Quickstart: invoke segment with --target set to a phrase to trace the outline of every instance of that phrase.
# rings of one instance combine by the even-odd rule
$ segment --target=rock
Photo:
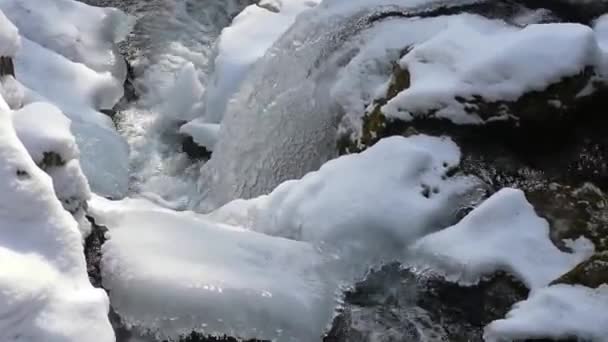
[[[197,144],[194,141],[193,137],[189,136],[183,136],[182,141],[182,152],[186,153],[190,159],[195,160],[206,160],[211,157],[212,153],[204,147]]]
[[[180,338],[178,342],[266,342],[264,341],[255,339],[249,340],[242,340],[227,336],[214,337],[212,336],[204,336],[200,334],[196,333],[192,333],[191,335]],[[162,342],[174,342],[172,341],[168,341],[166,340]]]
[[[602,285],[608,284],[608,251],[604,251],[596,254],[586,261],[580,264],[576,267],[553,282],[551,284],[577,284],[586,286],[592,288],[597,288]]]
[[[12,57],[0,56],[0,76],[5,76],[9,75],[15,77],[15,70],[13,61]]]
[[[527,297],[528,290],[520,283],[505,274],[498,274],[493,278],[471,287],[462,287],[431,275],[418,275],[407,269],[403,269],[397,264],[391,264],[372,272],[367,278],[345,294],[344,307],[339,315],[335,318],[331,329],[324,338],[324,342],[397,341],[483,341],[483,328],[493,320],[504,317],[513,304]]]

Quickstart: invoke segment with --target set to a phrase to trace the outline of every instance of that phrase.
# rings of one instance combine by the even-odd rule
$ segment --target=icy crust
[[[212,123],[219,123],[224,113],[227,103],[238,89],[240,84],[246,77],[253,64],[266,53],[272,45],[293,23],[298,14],[318,4],[321,0],[270,0],[248,6],[235,17],[231,25],[223,29],[218,41],[218,53],[214,61],[214,71],[206,95],[205,121]]]
[[[201,215],[166,210],[143,200],[126,200],[111,203],[97,197],[91,204],[91,211],[99,222],[110,227],[110,238],[103,246],[102,274],[104,287],[109,290],[113,306],[125,323],[132,326],[142,333],[149,333],[160,338],[176,338],[194,331],[247,338],[276,339],[283,341],[312,341],[318,339],[325,324],[329,322],[333,300],[331,286],[319,267],[323,258],[310,244],[273,237],[215,222]]]
[[[488,102],[514,101],[526,93],[543,90],[564,78],[581,74],[585,68],[594,67],[601,71],[601,53],[592,29],[585,25],[564,23],[529,25],[521,30],[498,21],[471,21],[462,19],[451,23],[443,32],[415,47],[400,60],[400,67],[409,73],[411,85],[380,109],[386,116],[403,120],[410,120],[417,116],[430,115],[446,118],[456,123],[468,124],[484,122],[479,116],[470,114],[461,99],[472,101],[476,95]],[[496,113],[482,113],[493,117]]]
[[[15,134],[7,104],[2,100],[0,104],[0,162],[0,194],[0,282],[0,341],[24,341],[78,342],[87,341],[114,342],[114,334],[107,318],[109,302],[103,290],[93,288],[88,280],[83,252],[82,239],[77,224],[69,213],[63,209],[54,192],[51,178],[38,168]]]
[[[362,278],[371,266],[402,258],[408,244],[421,236],[446,226],[456,219],[458,209],[474,202],[477,183],[474,179],[457,177],[445,178],[448,170],[459,162],[460,150],[450,139],[424,136],[396,137],[384,140],[362,153],[333,160],[302,179],[286,182],[269,195],[248,201],[238,200],[209,215],[176,212],[160,208],[144,200],[106,201],[98,198],[92,201],[90,211],[98,223],[110,228],[109,239],[104,246],[102,263],[104,284],[109,290],[113,305],[119,314],[140,331],[149,330],[163,337],[174,337],[194,330],[242,337],[275,338],[279,341],[313,341],[318,339],[331,319],[339,285]]]
[[[495,321],[485,328],[484,339],[488,342],[549,338],[557,340],[562,339],[577,338],[581,340],[603,342],[608,341],[608,285],[603,285],[595,289],[574,285],[554,285],[536,291],[525,301],[516,304],[504,319]]]
[[[122,36],[126,17],[118,11],[88,6],[78,2],[65,0],[34,1],[0,0],[0,9],[5,10],[8,18],[18,26],[21,37],[21,47],[15,56],[16,81],[9,82],[3,79],[2,93],[14,110],[30,103],[43,101],[53,103],[70,119],[69,129],[76,138],[83,170],[93,190],[104,196],[120,198],[126,193],[128,185],[128,146],[115,130],[111,119],[98,111],[111,108],[123,95],[123,83],[126,73],[120,70],[125,69],[125,63],[113,49],[114,42]]]
[[[416,257],[424,259],[431,269],[442,274],[449,280],[467,285],[478,283],[484,277],[490,276],[499,270],[504,271],[517,277],[529,288],[533,290],[545,286],[593,254],[593,243],[583,238],[571,243],[574,253],[561,252],[549,239],[549,226],[547,221],[537,216],[532,206],[527,201],[523,192],[519,190],[505,188],[490,197],[457,224],[419,240],[410,248]]]

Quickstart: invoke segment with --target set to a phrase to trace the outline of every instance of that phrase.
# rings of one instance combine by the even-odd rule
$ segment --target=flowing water
[[[122,50],[133,69],[135,88],[140,96],[138,101],[129,104],[119,112],[117,122],[119,130],[127,140],[131,149],[131,171],[130,194],[143,196],[174,209],[184,209],[197,190],[194,184],[199,175],[200,163],[192,163],[181,149],[181,138],[177,133],[180,122],[176,117],[175,108],[167,105],[173,95],[171,91],[179,74],[189,66],[195,73],[194,77],[201,85],[201,94],[194,94],[183,101],[182,107],[202,108],[203,92],[212,68],[215,42],[224,27],[228,26],[235,15],[253,1],[247,0],[82,0],[94,6],[117,7],[131,16],[133,29],[126,42],[121,43]]]

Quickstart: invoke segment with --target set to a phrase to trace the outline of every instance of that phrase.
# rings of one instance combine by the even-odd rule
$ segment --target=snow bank
[[[5,13],[0,12],[0,56],[14,57],[19,48],[20,44],[20,39],[18,30],[15,26],[4,14]]]
[[[75,139],[70,130],[70,120],[56,107],[47,103],[38,102],[27,105],[13,114],[13,122],[19,138],[36,164],[51,176],[55,192],[65,209],[72,213],[78,221],[84,237],[88,235],[91,226],[85,218],[86,201],[90,198],[90,188],[79,162],[79,151]]]
[[[506,188],[490,197],[457,224],[449,228],[427,236],[415,243],[411,249],[415,255],[422,258],[433,270],[444,274],[447,279],[468,285],[479,282],[483,277],[490,276],[497,271],[505,271],[515,276],[531,289],[536,289],[545,286],[593,254],[593,246],[590,241],[582,238],[570,244],[575,252],[571,254],[560,251],[549,239],[549,225],[545,220],[537,216],[532,206],[527,202],[523,191]]]
[[[88,6],[78,2],[65,0],[52,0],[38,3],[28,1],[0,0],[0,9],[5,10],[8,18],[15,22],[21,35],[21,47],[15,57],[15,66],[20,100],[11,103],[25,104],[42,101],[53,103],[71,120],[69,128],[78,145],[83,170],[90,182],[93,191],[108,197],[123,197],[127,190],[128,178],[128,147],[116,131],[111,119],[98,110],[112,108],[123,94],[123,81],[126,74],[124,62],[113,48],[115,41],[123,36],[125,17],[119,11]]]
[[[0,166],[0,215],[0,341],[25,341],[74,342],[89,341],[112,342],[116,339],[107,317],[109,304],[105,291],[91,287],[87,276],[81,237],[76,223],[70,214],[64,210],[55,195],[51,178],[36,166],[15,134],[7,104],[2,100],[0,104]]]
[[[411,86],[383,106],[382,110],[387,116],[410,121],[414,116],[435,112],[434,116],[447,118],[456,123],[481,123],[482,119],[475,115],[468,114],[464,104],[456,100],[457,96],[472,101],[474,96],[480,96],[486,101],[514,101],[524,94],[533,91],[541,91],[565,77],[577,75],[587,68],[598,64],[600,53],[592,28],[578,24],[548,24],[530,25],[520,30],[497,21],[475,22],[464,20],[450,24],[446,30],[424,43],[417,46],[400,61],[401,68],[410,72]]]
[[[579,340],[603,342],[608,341],[608,286],[604,285],[596,289],[589,288],[577,285],[555,285],[537,290],[525,301],[516,304],[506,318],[495,321],[486,327],[484,337],[487,342],[496,342],[508,340],[541,339],[547,338],[557,340],[575,338]]]
[[[272,45],[293,23],[297,15],[304,11],[317,5],[321,0],[268,0],[249,6],[237,15],[230,26],[223,29],[218,41],[218,54],[214,62],[214,73],[206,95],[206,106],[205,121],[212,123],[219,123],[223,116],[227,103],[237,90],[240,84],[246,77],[252,65],[269,50]]]
[[[71,61],[84,64],[88,67],[98,72],[110,71],[117,79],[124,79],[126,75],[126,65],[120,53],[115,49],[114,44],[124,38],[129,30],[129,21],[125,14],[115,8],[106,8],[92,7],[77,1],[67,0],[26,1],[20,0],[0,0],[0,8],[13,22],[19,29],[19,33],[26,38],[39,44],[45,48],[59,53]]]
[[[125,200],[118,202],[109,202],[98,198],[91,202],[91,211],[97,220],[110,228],[110,239],[104,244],[102,266],[104,287],[109,290],[113,306],[126,324],[131,324],[142,332],[148,331],[162,338],[177,337],[195,330],[209,334],[225,334],[247,338],[278,339],[282,341],[311,341],[319,338],[322,330],[329,321],[333,304],[333,295],[319,268],[322,259],[313,247],[305,243],[276,238],[214,222],[201,215],[171,211],[142,200]]]

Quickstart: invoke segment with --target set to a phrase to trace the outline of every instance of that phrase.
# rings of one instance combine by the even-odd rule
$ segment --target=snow
[[[212,151],[218,139],[220,128],[220,124],[214,124],[204,123],[202,119],[196,119],[181,126],[179,132],[187,135],[192,137],[195,143],[206,148],[208,151]]]
[[[82,168],[90,183],[92,190],[104,196],[119,198],[125,196],[128,186],[128,148],[125,141],[116,131],[110,118],[98,110],[112,108],[123,95],[123,83],[126,73],[125,64],[113,47],[116,40],[122,38],[127,24],[126,16],[116,10],[93,7],[69,0],[52,0],[39,3],[25,1],[1,0],[0,9],[5,10],[8,18],[15,22],[21,33],[21,48],[14,57],[17,79],[13,84],[3,81],[3,94],[7,95],[12,108],[40,101],[54,103],[71,121],[69,128],[78,146]],[[49,127],[55,127],[61,123],[65,127],[65,121],[49,122]],[[34,158],[38,158],[41,151],[32,151]],[[67,137],[64,132],[59,132],[62,136]],[[64,18],[57,22],[58,17]],[[46,147],[42,145],[37,149]]]
[[[496,342],[508,340],[540,339],[545,338],[558,340],[575,338],[579,340],[603,342],[608,341],[608,293],[608,285],[603,285],[596,289],[593,289],[578,285],[560,285],[546,287],[534,292],[527,300],[516,304],[505,318],[493,322],[486,327],[484,337],[487,342]]]
[[[401,256],[408,243],[421,236],[450,225],[459,209],[468,206],[474,198],[478,183],[474,178],[463,177],[445,178],[446,171],[459,163],[460,150],[449,138],[438,138],[420,135],[407,138],[395,137],[384,139],[363,153],[340,157],[325,164],[318,171],[309,173],[301,179],[285,182],[268,195],[255,199],[250,202],[238,200],[213,213],[216,217],[235,217],[243,216],[242,212],[247,212],[246,219],[239,222],[253,230],[276,236],[312,243],[349,263],[366,265]]]
[[[109,227],[109,240],[103,247],[103,278],[117,313],[140,330],[150,329],[164,338],[195,330],[245,337],[277,338],[281,341],[311,341],[317,339],[326,326],[337,303],[334,297],[339,285],[361,279],[371,267],[386,261],[401,260],[408,244],[423,235],[450,225],[459,209],[475,202],[478,182],[468,177],[442,178],[448,169],[459,163],[460,151],[450,139],[415,135],[409,138],[395,137],[383,140],[363,153],[339,158],[301,179],[284,183],[269,195],[247,201],[237,200],[208,215],[164,209],[145,200],[125,200],[113,202],[95,198],[90,205],[90,212],[98,222]],[[426,186],[429,190],[428,198],[423,194]]]
[[[474,284],[498,271],[504,271],[515,276],[531,289],[536,289],[545,286],[593,254],[593,246],[591,242],[582,238],[571,245],[575,247],[574,253],[561,252],[549,239],[549,225],[545,220],[537,216],[532,206],[527,201],[522,191],[508,188],[504,188],[485,201],[457,224],[443,230],[420,239],[411,249],[414,255],[423,259],[434,271],[444,274],[447,279],[463,284]]]
[[[277,238],[217,223],[197,214],[167,210],[143,200],[125,200],[113,203],[97,198],[91,204],[92,213],[99,222],[110,227],[110,239],[104,244],[102,265],[104,287],[109,289],[114,309],[118,312],[125,323],[132,324],[142,332],[149,331],[161,338],[177,337],[195,330],[211,334],[225,334],[247,338],[271,339],[280,337],[281,341],[315,340],[330,317],[332,298],[319,268],[321,257],[313,247],[304,243]]]
[[[40,102],[34,102],[13,113],[13,121],[19,137],[22,142],[35,162],[39,164],[43,161],[44,154],[52,152],[60,156],[63,161],[65,162],[78,157],[79,152],[74,138],[70,130],[70,120],[56,107],[48,103]]]
[[[77,1],[69,0],[26,1],[20,0],[0,0],[0,8],[15,24],[19,29],[20,34],[26,38],[39,44],[45,48],[59,53],[71,61],[84,64],[95,71],[100,72],[110,71],[117,79],[124,79],[126,75],[126,66],[120,54],[115,48],[114,44],[124,38],[129,30],[129,21],[125,14],[115,8],[101,8],[88,6]]]
[[[463,104],[457,101],[456,96],[471,100],[475,94],[487,101],[514,101],[527,92],[541,90],[565,77],[580,74],[584,68],[596,65],[600,54],[592,29],[581,24],[546,24],[530,25],[520,30],[498,21],[489,21],[482,24],[463,20],[452,24],[443,32],[424,43],[417,46],[400,61],[401,68],[410,72],[412,85],[386,104],[382,110],[387,116],[406,120],[435,111],[435,116],[447,118],[456,123],[483,123],[480,117],[467,113]]]
[[[0,56],[13,57],[19,49],[20,43],[20,39],[18,30],[15,26],[4,14],[0,12]]]
[[[206,97],[206,108],[205,119],[211,123],[220,123],[228,102],[238,89],[240,84],[246,77],[253,64],[269,50],[273,44],[293,23],[298,14],[317,5],[321,0],[282,0],[280,1],[266,1],[248,6],[235,17],[231,25],[223,29],[218,41],[218,53],[214,62],[214,73]]]
[[[0,282],[0,341],[36,341],[65,342],[94,341],[107,342],[115,341],[114,334],[107,317],[109,304],[104,290],[92,288],[87,277],[81,236],[77,224],[69,213],[63,209],[54,192],[51,178],[36,166],[15,134],[8,106],[2,99],[0,105],[0,163],[0,194]]]

